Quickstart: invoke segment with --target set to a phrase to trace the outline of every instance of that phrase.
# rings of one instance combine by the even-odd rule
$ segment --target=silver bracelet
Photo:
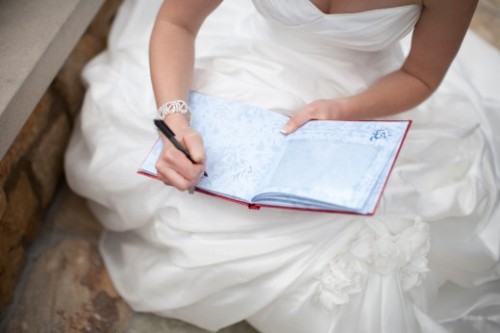
[[[173,100],[167,102],[163,104],[158,108],[158,113],[163,120],[166,116],[171,115],[177,113],[183,114],[187,116],[189,121],[191,113],[191,112],[186,102],[182,100]]]

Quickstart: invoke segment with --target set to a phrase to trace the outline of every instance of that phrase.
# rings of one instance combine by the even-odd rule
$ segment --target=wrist
[[[347,97],[343,97],[345,98],[338,98],[334,100],[334,105],[333,110],[334,108],[334,114],[332,119],[343,120],[354,120],[355,118],[354,113],[355,115],[354,108],[355,110],[353,98]]]
[[[190,109],[188,105],[185,101],[181,99],[176,99],[178,100],[171,100],[166,102],[158,107],[158,113],[161,118],[165,120],[167,116],[172,116],[178,114],[184,115],[187,119],[189,122],[191,114],[191,113]]]
[[[173,129],[174,133],[179,133],[177,132],[183,131],[190,128],[190,122],[188,118],[185,115],[181,114],[172,114],[166,116],[162,118],[167,125]]]
[[[175,130],[180,131],[190,128],[190,122],[191,112],[187,104],[184,100],[177,99],[169,101],[159,106],[157,111],[161,119],[166,122],[169,126]]]

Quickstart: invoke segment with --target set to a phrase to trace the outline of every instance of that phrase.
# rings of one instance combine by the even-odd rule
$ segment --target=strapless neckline
[[[272,21],[276,21],[290,28],[296,28],[306,25],[329,25],[320,29],[332,30],[331,24],[337,25],[343,32],[345,29],[344,24],[352,24],[356,25],[355,29],[359,29],[359,24],[365,26],[369,22],[369,29],[373,28],[375,24],[386,25],[392,21],[400,21],[395,25],[398,26],[403,21],[408,21],[414,24],[420,15],[421,6],[417,4],[384,8],[350,13],[335,13],[327,14],[323,12],[309,0],[291,0],[287,1],[281,0],[252,0],[258,11],[265,17]]]
[[[324,17],[350,17],[356,15],[361,15],[365,14],[367,15],[375,13],[385,13],[389,11],[400,11],[413,10],[413,8],[418,8],[421,6],[417,4],[412,4],[400,6],[391,7],[375,9],[368,10],[356,12],[336,13],[325,13],[321,10],[309,0],[303,0],[309,8],[312,11]]]
[[[379,51],[391,46],[410,32],[420,16],[421,6],[417,4],[377,9],[353,13],[341,13],[325,14],[320,10],[309,0],[252,0],[259,13],[264,17],[264,21],[257,21],[256,26],[260,24],[262,33],[260,38],[287,39],[287,45],[297,48],[302,46],[316,50],[322,49],[327,53],[332,53],[332,47],[348,50],[372,51]],[[337,50],[334,54],[339,55],[342,53]]]

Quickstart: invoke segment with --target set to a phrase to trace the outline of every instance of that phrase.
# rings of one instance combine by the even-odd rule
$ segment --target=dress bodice
[[[339,46],[344,48],[370,51],[381,50],[399,40],[410,32],[420,16],[421,9],[420,5],[411,5],[353,13],[331,14],[326,14],[322,12],[308,0],[252,0],[259,13],[266,18],[273,29],[284,30],[300,36],[306,34],[308,38]]]

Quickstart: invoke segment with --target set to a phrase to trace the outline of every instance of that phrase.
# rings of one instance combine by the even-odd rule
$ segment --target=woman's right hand
[[[196,163],[193,163],[180,151],[161,133],[161,138],[163,142],[163,146],[161,154],[156,163],[158,178],[166,184],[174,187],[181,191],[190,190],[194,188],[203,175],[205,168],[205,153],[202,136],[196,131],[188,127],[183,130],[175,130],[176,138],[186,149]]]

